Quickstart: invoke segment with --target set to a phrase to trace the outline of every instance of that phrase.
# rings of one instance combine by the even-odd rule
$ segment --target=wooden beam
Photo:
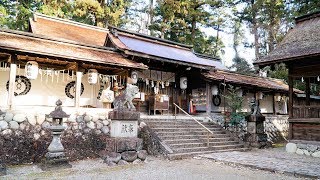
[[[78,69],[78,64],[75,62],[70,62],[72,63],[68,63],[66,66],[66,69],[71,70],[77,71]]]
[[[78,108],[80,107],[80,103],[81,89],[81,85],[82,77],[83,73],[78,71],[76,73],[76,86],[75,101],[75,107]]]
[[[8,108],[11,110],[13,105],[13,101],[15,88],[15,80],[16,76],[17,66],[16,64],[10,64],[10,68],[9,83],[8,95],[7,104]]]

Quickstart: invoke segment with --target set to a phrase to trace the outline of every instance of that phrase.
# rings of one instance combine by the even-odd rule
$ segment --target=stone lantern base
[[[64,130],[66,128],[61,125],[55,125],[48,128],[52,131],[53,138],[48,148],[48,152],[46,153],[45,158],[42,162],[40,166],[41,169],[45,171],[60,169],[65,168],[71,168],[72,166],[73,165],[69,164],[68,159],[65,155],[63,146],[61,142],[60,136]]]
[[[264,125],[265,117],[261,115],[248,115],[250,116],[246,116],[247,126],[247,133],[245,136],[245,141],[249,143],[250,146],[260,148],[267,145],[267,135],[264,131]]]

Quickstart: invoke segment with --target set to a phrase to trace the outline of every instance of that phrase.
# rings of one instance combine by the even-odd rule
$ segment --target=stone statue
[[[120,109],[135,110],[135,106],[133,105],[132,100],[133,100],[135,95],[139,92],[139,90],[137,86],[131,84],[127,84],[127,88],[124,90],[122,94],[116,97],[113,103],[114,107],[114,109]]]
[[[255,98],[251,98],[251,100],[249,102],[251,110],[251,115],[262,115],[261,112],[260,108],[256,99]]]

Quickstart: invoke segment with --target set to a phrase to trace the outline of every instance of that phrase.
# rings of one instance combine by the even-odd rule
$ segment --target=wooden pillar
[[[308,77],[305,78],[306,93],[306,105],[309,106],[310,104],[310,78]]]
[[[206,96],[207,94],[206,99],[206,112],[209,116],[211,112],[211,107],[212,101],[211,103],[212,99],[212,94],[210,85],[207,81],[206,84]]]
[[[289,70],[288,84],[289,86],[289,106],[288,104],[289,110],[289,120],[293,118],[293,78],[294,77],[290,76],[290,68]],[[288,138],[289,140],[292,139],[292,123],[289,122],[289,131]]]
[[[75,107],[78,108],[80,107],[80,103],[81,87],[81,82],[83,73],[78,71],[76,73],[76,86],[75,101]]]
[[[13,105],[13,101],[15,88],[15,79],[16,77],[17,65],[12,63],[10,65],[9,85],[8,93],[7,104],[8,108],[11,110]]]
[[[273,115],[277,114],[276,113],[276,109],[275,106],[276,108],[275,99],[275,93],[271,94],[273,95]]]

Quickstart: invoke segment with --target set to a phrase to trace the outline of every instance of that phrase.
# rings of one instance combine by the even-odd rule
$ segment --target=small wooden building
[[[320,69],[320,21],[320,11],[314,13],[299,17],[295,19],[296,26],[289,31],[280,44],[268,55],[260,59],[255,63],[261,67],[268,65],[271,65],[282,62],[286,64],[289,70],[289,115],[290,131],[289,135],[290,139],[297,140],[320,141],[320,108],[319,104],[320,98],[319,99]],[[293,85],[304,83],[305,87],[305,94],[299,96],[298,100],[294,100]]]
[[[56,99],[61,99],[64,106],[80,108],[81,107],[103,108],[104,106],[100,99],[102,91],[108,87],[115,88],[115,82],[120,90],[126,83],[129,71],[149,68],[142,64],[130,60],[118,53],[116,49],[104,47],[103,45],[108,31],[105,29],[65,20],[57,19],[45,16],[35,15],[34,19],[30,19],[30,32],[25,32],[1,29],[0,32],[0,84],[0,106],[12,109],[37,109],[33,107],[49,107],[55,106]]]

